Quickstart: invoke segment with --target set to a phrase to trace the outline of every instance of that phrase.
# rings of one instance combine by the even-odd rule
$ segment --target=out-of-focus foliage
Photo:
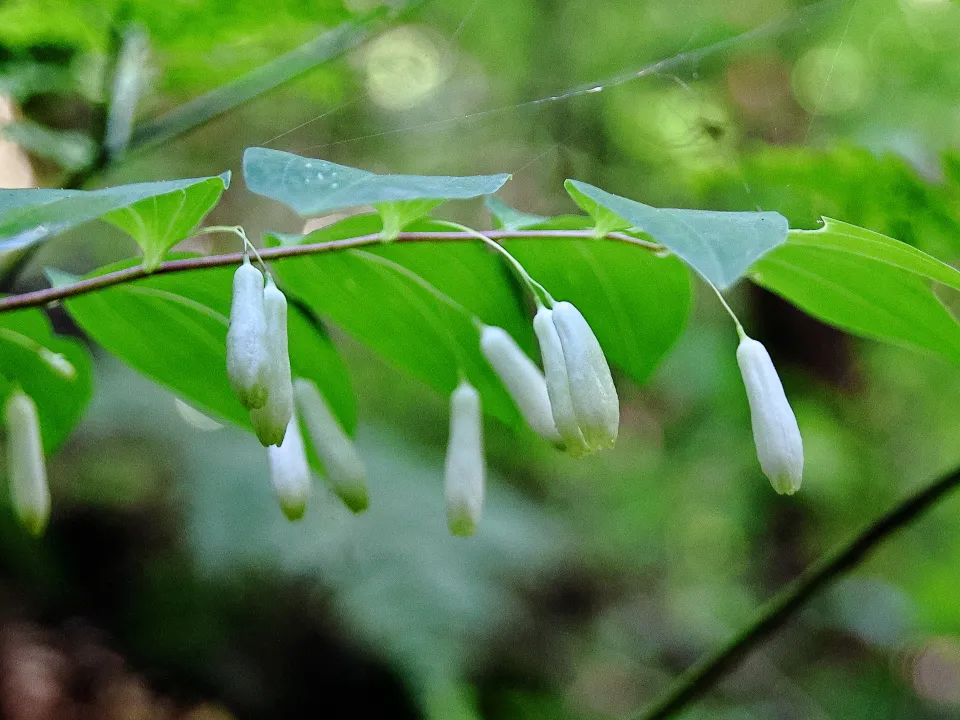
[[[599,718],[624,715],[659,694],[678,671],[741,627],[772,592],[921,483],[956,465],[960,390],[955,367],[934,355],[853,339],[822,327],[764,293],[742,290],[732,297],[747,327],[770,347],[805,435],[806,475],[802,491],[790,501],[773,495],[757,468],[729,322],[706,292],[667,362],[641,390],[620,374],[623,430],[616,450],[579,464],[491,420],[486,425],[490,465],[498,471],[492,511],[474,545],[443,537],[440,487],[446,399],[338,336],[357,392],[360,435],[375,492],[369,517],[346,519],[315,496],[304,527],[288,527],[272,502],[261,451],[232,430],[218,429],[162,391],[98,358],[99,398],[79,431],[52,463],[54,513],[49,542],[30,546],[4,511],[0,517],[5,616],[45,622],[55,635],[67,618],[83,617],[164,695],[218,701],[239,717],[303,717],[331,710],[334,698],[355,702],[351,717]],[[863,0],[807,4],[788,2],[446,0],[426,3],[414,18],[337,61],[170,144],[131,157],[103,182],[206,176],[238,166],[243,147],[261,145],[381,172],[460,175],[512,172],[504,200],[543,216],[576,210],[561,185],[569,176],[654,206],[779,211],[796,227],[815,229],[824,215],[897,238],[956,266],[959,258],[960,6],[948,0]],[[688,718],[946,718],[960,709],[960,508],[955,497],[888,544],[787,628]],[[136,3],[125,5],[150,38],[149,86],[138,113],[145,120],[294,47],[373,3]],[[19,1],[0,6],[1,84],[28,120],[93,137],[111,24],[122,19],[109,3]],[[112,228],[94,236],[81,229],[41,250],[25,282],[49,265],[82,272],[132,253]],[[303,232],[294,215],[240,190],[226,196],[209,221],[242,224],[250,231]],[[487,213],[476,203],[453,207],[462,220],[484,227]],[[38,161],[41,178],[59,178],[61,170]]]

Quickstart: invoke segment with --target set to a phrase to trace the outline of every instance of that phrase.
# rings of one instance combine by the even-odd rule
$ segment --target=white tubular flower
[[[294,382],[294,392],[296,404],[306,424],[313,446],[322,462],[333,491],[351,511],[358,513],[367,509],[369,501],[365,466],[355,447],[327,406],[326,402],[313,382],[299,377]]]
[[[35,536],[41,535],[46,528],[50,515],[51,499],[47,479],[40,427],[36,405],[32,399],[17,387],[7,399],[4,410],[8,441],[7,451],[12,505],[21,523],[28,532]]]
[[[559,302],[551,309],[539,308],[534,320],[534,328],[540,343],[552,412],[556,427],[569,453],[575,456],[583,456],[614,445],[619,427],[619,401],[602,348],[581,313],[569,302]]]
[[[291,521],[299,520],[303,517],[311,489],[311,475],[305,451],[303,439],[295,416],[290,420],[282,442],[279,446],[270,445],[267,449],[271,482],[284,515]]]
[[[492,326],[485,326],[481,333],[481,351],[502,381],[510,396],[519,408],[527,423],[535,432],[545,439],[553,443],[560,443],[561,439],[554,420],[545,378],[533,361],[523,352],[511,336],[503,328]]]
[[[269,362],[269,356],[266,344],[266,320],[264,306],[264,279],[262,273],[245,258],[243,263],[234,274],[230,321],[226,346],[227,372],[232,388],[243,405],[249,409],[262,408],[266,402],[268,390],[266,380]]]
[[[449,531],[454,535],[467,536],[474,534],[482,513],[485,489],[485,463],[483,451],[482,422],[480,395],[475,388],[466,381],[462,381],[450,396],[450,432],[445,464],[445,499]]]
[[[737,357],[747,394],[757,455],[762,469],[777,493],[790,495],[796,492],[801,484],[804,459],[801,436],[795,416],[785,395],[781,381],[766,349],[761,343],[744,335],[738,347]]]
[[[267,399],[263,408],[250,410],[250,419],[259,440],[264,446],[281,444],[287,427],[293,415],[293,395],[288,347],[287,322],[287,303],[284,295],[276,286],[272,278],[268,276],[266,287],[263,292],[266,321],[266,347],[269,354],[269,363],[266,374]]]

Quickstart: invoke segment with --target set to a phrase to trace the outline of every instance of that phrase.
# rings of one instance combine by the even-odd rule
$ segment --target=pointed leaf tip
[[[652,207],[608,192],[577,180],[567,180],[564,185],[572,199],[586,212],[593,217],[598,229],[604,229],[604,233],[628,228],[646,233],[690,265],[721,290],[728,287],[744,274],[748,267],[772,249],[786,242],[789,228],[786,218],[775,212],[726,212]],[[623,220],[618,226],[613,217]]]

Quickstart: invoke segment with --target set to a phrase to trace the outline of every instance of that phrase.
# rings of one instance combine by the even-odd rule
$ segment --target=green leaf
[[[542,216],[525,213],[511,207],[495,196],[488,196],[484,198],[484,203],[494,220],[495,227],[510,230],[522,229],[545,222],[550,219]]]
[[[611,225],[607,212],[625,220],[629,228],[646,233],[680,257],[721,290],[726,288],[739,278],[750,265],[770,250],[786,241],[788,229],[787,220],[777,212],[726,212],[656,208],[612,194],[585,183],[568,179],[564,185],[574,201],[593,216],[598,227]]]
[[[394,240],[405,227],[425,215],[444,202],[443,200],[427,199],[425,200],[407,200],[376,203],[374,206],[382,219],[382,225],[381,236],[383,240]]]
[[[10,238],[15,243],[25,233],[41,233],[44,239],[97,218],[104,218],[132,234],[143,248],[147,266],[152,267],[165,250],[186,236],[218,200],[221,193],[229,184],[230,172],[221,176],[123,185],[91,191],[46,189],[0,190],[0,238]],[[1,253],[6,243],[0,243]]]
[[[232,290],[233,268],[226,267],[183,273],[158,275],[66,300],[66,308],[84,331],[107,350],[147,376],[181,395],[185,400],[230,422],[249,429],[248,413],[233,394],[226,375],[225,345]],[[351,431],[355,426],[355,404],[345,366],[325,332],[302,312],[291,304],[288,321],[292,375],[314,381],[345,428]],[[130,260],[96,270],[96,275],[131,266]],[[193,256],[178,253],[177,258]]]
[[[960,364],[960,325],[932,292],[931,281],[935,280],[955,289],[960,289],[960,273],[919,250],[877,233],[833,220],[826,220],[824,228],[814,231],[792,231],[788,242],[774,250],[751,268],[750,275],[755,282],[790,301],[805,311],[833,325],[862,336],[930,350]]]
[[[518,412],[501,384],[480,353],[479,332],[472,312],[410,269],[385,248],[381,247],[291,258],[275,264],[277,274],[291,291],[321,317],[328,319],[390,361],[445,395],[453,391],[462,372],[481,393],[484,410],[512,426],[519,421]],[[471,265],[462,263],[457,248],[453,248],[450,258],[433,257],[444,262],[443,269],[455,264],[472,271]]]
[[[57,449],[76,425],[92,395],[92,378],[90,354],[84,345],[75,340],[55,335],[45,314],[36,308],[0,314],[0,406],[15,386],[19,385],[37,404],[45,453],[49,455]]]
[[[581,311],[599,340],[609,361],[623,370],[638,383],[645,383],[682,332],[690,312],[691,288],[689,270],[676,256],[661,257],[644,248],[610,240],[585,240],[525,239],[508,241],[505,245],[535,279],[545,286],[556,299],[570,301]]]
[[[201,180],[171,192],[144,199],[105,215],[103,219],[131,235],[142,248],[144,255],[143,264],[148,271],[152,271],[161,263],[166,252],[174,245],[187,238],[206,215],[218,202],[223,191],[227,187],[229,175]]]
[[[633,223],[602,204],[603,200],[597,200],[585,189],[579,186],[593,190],[599,189],[571,180],[567,180],[564,185],[568,193],[581,209],[588,213],[594,222],[594,232],[596,237],[602,237],[608,233],[622,231],[630,228]]]
[[[471,357],[467,375],[484,395],[484,406],[491,413],[512,423],[516,411],[509,405],[509,417],[495,408],[507,402],[496,378],[491,386],[488,368],[479,353],[477,334],[468,316],[505,328],[532,357],[539,359],[530,318],[521,293],[502,259],[477,241],[433,243],[409,242],[370,246],[359,254],[342,252],[287,259],[277,264],[278,272],[290,288],[317,311],[394,363],[443,393],[449,393],[456,384],[456,361],[447,327],[459,354]],[[691,293],[689,271],[676,257],[659,257],[645,248],[604,240],[526,239],[507,242],[510,251],[559,299],[571,300],[586,316],[612,361],[639,382],[645,381],[680,334],[689,313]],[[315,243],[376,234],[381,226],[376,215],[355,216],[303,236],[268,236],[268,244]],[[409,229],[418,232],[450,230],[442,221],[421,220]],[[570,229],[582,229],[584,217],[567,218]],[[387,260],[389,267],[369,267]]]
[[[396,243],[370,245],[366,251],[396,262],[417,275],[440,292],[488,324],[501,327],[511,334],[521,347],[532,353],[536,347],[535,336],[515,280],[502,260],[479,242],[466,241],[453,243]],[[350,217],[305,235],[267,234],[267,246],[325,242],[377,234],[383,229],[381,220],[375,213]],[[409,227],[412,232],[445,232],[462,229],[439,220],[420,219]],[[300,291],[299,286],[290,286],[294,294]]]
[[[876,232],[844,222],[823,217],[824,227],[813,231],[796,230],[790,231],[789,244],[816,247],[857,256],[867,261],[879,262],[939,282],[960,292],[960,271],[923,252],[912,246]]]
[[[425,214],[445,200],[471,198],[496,192],[509,178],[507,174],[459,177],[435,176],[381,175],[319,159],[306,158],[288,153],[254,146],[244,152],[243,167],[245,180],[249,190],[285,204],[302,216],[316,215],[348,207],[367,205],[386,207],[389,223],[385,228],[388,233],[400,232],[395,229],[398,223],[406,224]]]

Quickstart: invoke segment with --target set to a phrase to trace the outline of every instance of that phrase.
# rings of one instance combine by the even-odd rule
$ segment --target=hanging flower
[[[583,456],[611,446],[616,442],[619,425],[619,401],[603,351],[593,332],[579,311],[569,302],[558,302],[552,310],[541,306],[534,319],[534,328],[540,343],[548,392],[555,424],[568,452],[576,456]]]
[[[23,527],[34,536],[40,536],[44,531],[50,519],[51,498],[48,486],[40,426],[36,405],[32,398],[17,387],[8,397],[4,410],[8,441],[7,453],[12,505]]]
[[[299,520],[303,517],[311,489],[311,476],[302,436],[295,416],[290,420],[281,444],[268,446],[267,451],[271,482],[284,515],[291,521]]]
[[[804,459],[801,436],[795,416],[785,395],[781,381],[766,349],[761,343],[743,335],[737,351],[737,358],[745,386],[750,409],[753,432],[758,457],[762,470],[778,493],[790,495],[796,492],[801,484]]]
[[[474,533],[481,517],[485,490],[485,464],[483,451],[482,420],[480,395],[474,387],[464,380],[455,389],[450,398],[450,431],[445,466],[445,499],[449,531],[455,535],[468,536]]]
[[[264,279],[262,273],[249,262],[249,258],[245,257],[243,262],[234,274],[230,321],[226,344],[227,372],[232,388],[243,405],[249,409],[262,408],[266,402],[268,390],[266,380],[269,358],[266,342],[266,321],[264,305]]]
[[[264,446],[281,444],[287,427],[293,415],[293,395],[288,348],[287,321],[287,303],[284,295],[276,286],[272,278],[268,275],[266,287],[263,292],[266,327],[265,339],[269,360],[266,376],[267,400],[262,408],[251,410],[250,419],[259,440]]]
[[[354,445],[331,412],[315,384],[308,380],[299,378],[294,381],[294,392],[296,404],[305,422],[314,448],[323,465],[328,480],[334,492],[352,512],[361,512],[368,508],[369,502],[365,466]]]
[[[506,331],[499,327],[485,326],[481,333],[481,349],[485,357],[501,380],[529,426],[544,439],[554,443],[561,443],[561,438],[553,418],[546,380],[539,369]]]

